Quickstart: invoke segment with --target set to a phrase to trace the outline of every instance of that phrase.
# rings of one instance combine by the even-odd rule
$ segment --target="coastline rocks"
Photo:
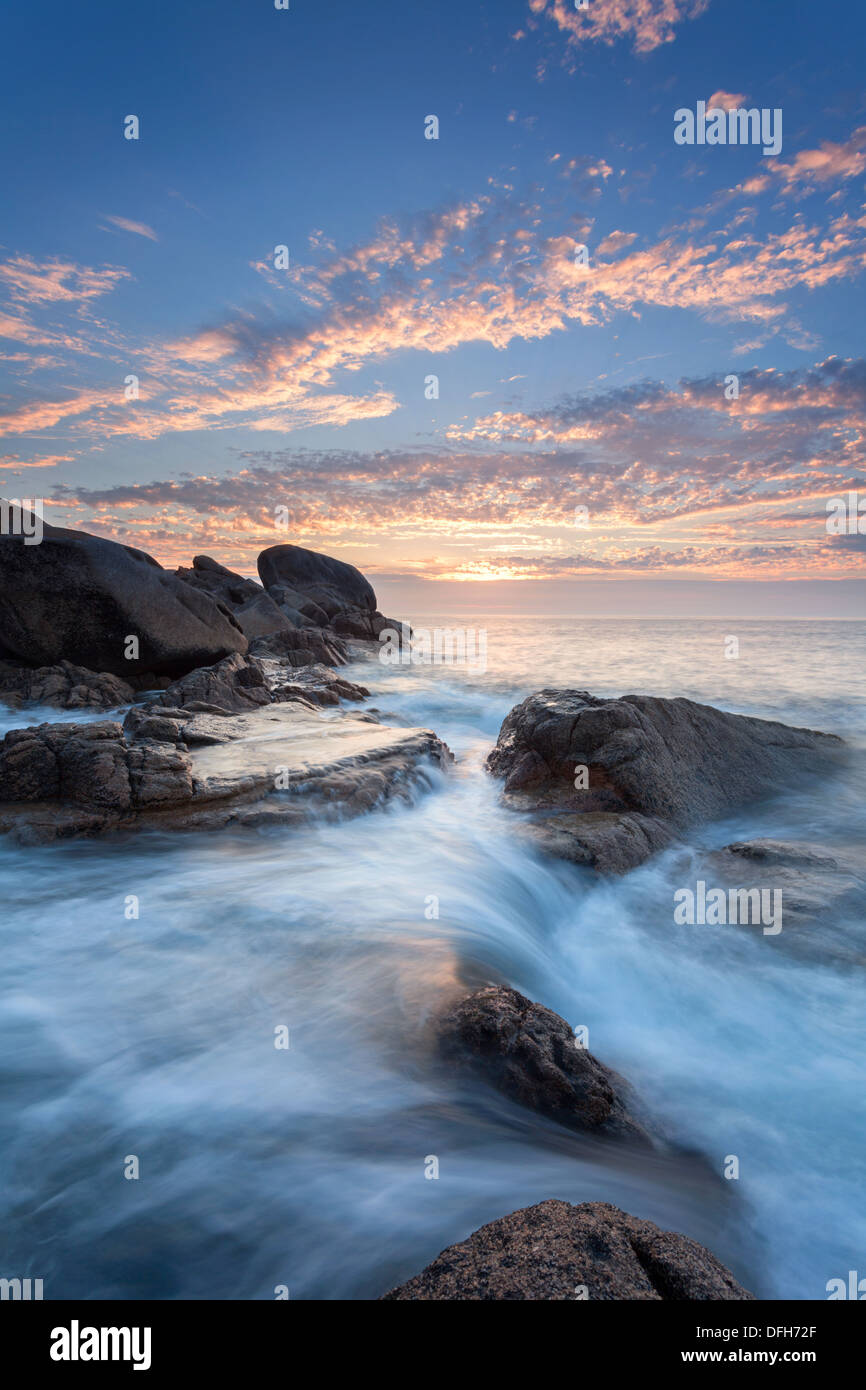
[[[61,802],[117,814],[159,803],[188,799],[192,794],[191,764],[188,755],[178,749],[150,743],[134,745],[125,742],[121,725],[112,720],[87,724],[43,724],[31,729],[9,731],[0,745],[0,793],[4,802]]]
[[[139,733],[145,721],[159,720],[176,711],[199,712],[222,716],[246,712],[278,702],[296,700],[312,705],[338,705],[341,699],[356,701],[366,698],[369,690],[341,678],[330,668],[317,664],[288,668],[280,661],[254,657],[245,658],[236,654],[211,667],[200,668],[179,679],[146,704],[133,706],[124,723],[128,731]]]
[[[250,656],[275,658],[293,667],[302,667],[313,663],[331,666],[346,664],[350,658],[345,644],[331,632],[323,632],[316,628],[307,627],[299,630],[288,628],[251,641],[249,651]]]
[[[152,736],[125,738],[122,726],[114,721],[47,725],[9,732],[0,744],[0,829],[26,844],[141,827],[178,830],[299,823],[314,817],[339,818],[368,810],[395,797],[407,799],[428,765],[445,766],[453,755],[430,730],[389,729],[358,716],[328,720],[307,704],[288,702],[235,715],[214,716],[189,709],[143,711],[142,733]]]
[[[281,544],[266,549],[259,555],[257,565],[262,584],[269,590],[278,586],[285,586],[299,593],[314,603],[331,619],[346,609],[373,612],[376,608],[376,597],[371,585],[355,567],[337,559],[290,544]]]
[[[187,584],[143,552],[82,532],[45,525],[41,544],[29,546],[20,535],[0,535],[0,657],[12,658],[31,666],[53,666],[65,660],[95,672],[107,672],[127,680],[132,673],[147,672],[175,676],[247,648],[247,640],[231,613],[208,594]],[[138,654],[127,660],[128,638],[137,638]]]
[[[569,1025],[553,1011],[530,1000],[511,987],[490,985],[470,994],[449,1008],[437,1022],[438,1047],[443,1058],[458,1069],[475,1073],[513,1100],[537,1111],[571,1129],[650,1144],[649,1134],[630,1112],[630,1090],[623,1078],[600,1063],[591,1053],[579,1046]]]
[[[545,689],[522,702],[507,715],[486,766],[492,774],[505,779],[504,798],[513,809],[533,812],[532,835],[550,853],[609,872],[622,872],[641,863],[688,826],[722,816],[745,802],[761,797],[804,775],[826,772],[845,747],[835,736],[725,712],[687,700],[631,695],[616,699],[601,699],[579,690]]]
[[[322,627],[330,627],[339,637],[375,641],[383,629],[391,627],[400,632],[400,624],[383,616],[377,609],[375,591],[360,571],[348,563],[293,545],[286,544],[269,547],[258,558],[259,575],[270,595],[286,613],[299,613],[304,620],[310,620]]]
[[[208,593],[230,610],[249,641],[285,630],[292,626],[291,620],[257,582],[244,578],[207,556],[194,556],[192,569],[181,567],[176,572],[177,577],[194,587]]]
[[[128,704],[134,699],[135,691],[129,683],[108,672],[94,672],[66,661],[47,667],[29,668],[18,663],[0,661],[0,701],[15,707],[30,704],[42,704],[64,709],[112,709]]]
[[[475,1300],[572,1300],[711,1301],[752,1300],[753,1296],[709,1250],[686,1236],[663,1230],[650,1221],[640,1220],[607,1203],[593,1202],[576,1205],[553,1199],[517,1211],[479,1228],[466,1240],[445,1249],[423,1272],[382,1296],[384,1300],[470,1301]]]

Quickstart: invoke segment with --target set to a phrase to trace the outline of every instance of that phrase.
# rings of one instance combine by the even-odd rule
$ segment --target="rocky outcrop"
[[[578,1044],[568,1024],[554,1012],[506,986],[489,985],[458,1001],[436,1023],[440,1053],[453,1069],[475,1073],[516,1102],[541,1113],[573,1130],[649,1144],[647,1132],[631,1112],[632,1098],[626,1082]]]
[[[376,597],[371,585],[353,565],[292,544],[281,544],[265,549],[258,558],[258,569],[263,585],[269,590],[277,586],[286,586],[310,599],[331,619],[348,608],[372,612],[376,611]]]
[[[0,535],[0,656],[31,666],[52,666],[66,661],[94,672],[108,672],[129,681],[130,675],[147,671],[175,676],[247,649],[247,640],[231,613],[208,594],[180,580],[145,553],[83,532],[45,526],[41,544],[27,545],[22,535]]]
[[[258,559],[259,574],[269,594],[285,612],[299,612],[322,627],[329,626],[340,637],[374,641],[385,628],[400,629],[400,624],[383,616],[377,609],[375,593],[366,578],[351,564],[293,545],[285,544],[271,547],[262,552]]]
[[[292,668],[275,659],[234,655],[211,667],[201,668],[179,679],[146,704],[133,708],[127,718],[126,729],[138,730],[143,719],[160,716],[162,711],[179,709],[223,715],[246,712],[282,701],[298,701],[311,705],[337,705],[343,699],[357,701],[367,697],[369,690],[341,678],[330,668],[318,664]]]
[[[338,818],[368,810],[395,797],[407,798],[429,765],[445,766],[452,754],[431,731],[416,729],[389,729],[364,716],[328,721],[308,705],[289,702],[236,715],[218,715],[192,709],[144,711],[144,723],[127,738],[118,722],[44,725],[10,732],[0,744],[0,832],[12,832],[22,843],[42,843],[56,839],[143,827],[177,830],[297,823],[318,816]]]
[[[558,1200],[549,1200],[513,1213],[480,1228],[465,1241],[447,1248],[422,1272],[383,1296],[385,1300],[471,1301],[476,1300],[566,1301],[581,1300],[713,1301],[748,1300],[754,1298],[706,1248],[686,1236],[662,1230],[650,1221],[640,1220],[607,1203],[592,1202],[574,1205]]]
[[[108,672],[97,673],[63,660],[55,666],[30,668],[16,662],[0,661],[0,701],[15,707],[31,704],[42,704],[64,709],[112,709],[128,704],[133,700],[135,692],[131,684]]]
[[[531,833],[549,852],[605,871],[622,872],[644,861],[689,825],[719,817],[749,801],[767,795],[802,776],[828,772],[845,747],[836,736],[728,713],[687,700],[631,695],[618,699],[599,699],[583,691],[546,689],[522,702],[506,717],[487,765],[492,774],[505,779],[504,798],[513,809],[532,812]]]
[[[207,556],[195,556],[191,569],[182,567],[176,571],[177,576],[185,582],[209,594],[230,610],[249,641],[299,626],[312,625],[301,615],[288,615],[259,584],[233,572]]]
[[[332,632],[308,627],[301,629],[285,629],[262,638],[254,639],[249,648],[250,656],[278,659],[293,667],[317,664],[332,666],[345,664],[350,658],[345,644]]]

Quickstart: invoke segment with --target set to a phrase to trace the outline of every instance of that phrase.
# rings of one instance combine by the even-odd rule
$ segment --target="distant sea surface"
[[[447,775],[432,771],[413,799],[338,825],[214,834],[155,834],[27,848],[0,839],[0,1071],[0,1276],[43,1278],[46,1298],[272,1299],[283,1284],[293,1299],[374,1298],[489,1220],[540,1200],[606,1201],[703,1242],[760,1298],[826,1299],[827,1280],[866,1273],[864,1070],[866,1054],[866,907],[864,899],[806,927],[807,944],[749,929],[674,926],[673,891],[693,881],[698,852],[759,835],[806,840],[863,860],[866,821],[866,623],[455,617],[444,614],[415,626],[485,629],[487,667],[352,665],[345,674],[369,687],[383,721],[433,728],[459,759]],[[599,695],[680,695],[742,713],[835,732],[851,743],[850,766],[827,782],[805,775],[787,794],[708,827],[622,879],[608,880],[540,856],[519,838],[482,763],[512,705],[544,686],[569,686]],[[693,1155],[640,1157],[570,1134],[480,1085],[457,1081],[435,1061],[428,1020],[449,992],[493,979],[506,981],[589,1031],[591,1051],[628,1078],[666,1135]],[[83,716],[0,709],[0,728]],[[139,897],[139,919],[124,917],[128,895]],[[289,1029],[290,1048],[274,1047],[276,1028]],[[438,1158],[439,1179],[425,1179],[429,1156]],[[720,1176],[733,1155],[740,1178]],[[135,1155],[140,1177],[124,1178]]]

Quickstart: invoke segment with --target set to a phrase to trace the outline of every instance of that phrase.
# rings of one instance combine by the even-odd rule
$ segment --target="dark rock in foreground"
[[[506,1216],[476,1230],[467,1240],[446,1249],[418,1275],[383,1296],[385,1300],[537,1300],[570,1301],[581,1298],[592,1300],[725,1301],[754,1299],[706,1248],[685,1236],[666,1231],[604,1202],[573,1205],[561,1200],[549,1200]]]
[[[725,712],[687,700],[631,695],[618,699],[600,699],[581,691],[546,689],[528,698],[507,715],[487,764],[490,773],[505,778],[504,796],[513,809],[533,812],[533,835],[546,849],[564,858],[619,873],[642,862],[688,826],[724,815],[748,801],[762,797],[803,776],[826,772],[845,747],[835,736]],[[586,768],[586,787],[579,785]]]
[[[570,1027],[559,1015],[508,987],[491,985],[475,992],[453,1005],[437,1022],[440,1052],[454,1067],[476,1073],[512,1099],[568,1127],[585,1132],[649,1143],[649,1136],[630,1112],[627,1082],[578,1045]]]
[[[231,613],[211,596],[183,582],[143,552],[82,532],[44,525],[41,544],[27,546],[22,535],[0,535],[0,656],[41,668],[66,661],[94,672],[108,672],[125,679],[138,672],[177,675],[247,649],[247,640]],[[138,640],[138,655],[127,657],[130,636]]]

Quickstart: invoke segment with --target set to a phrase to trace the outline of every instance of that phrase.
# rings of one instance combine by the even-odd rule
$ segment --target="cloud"
[[[790,190],[797,187],[811,188],[815,185],[858,177],[866,171],[866,125],[855,130],[846,142],[840,143],[825,141],[816,149],[801,151],[790,164],[781,164],[776,161],[768,161],[772,172],[783,183],[783,190]]]
[[[622,39],[631,39],[635,52],[645,53],[674,40],[676,27],[684,21],[699,17],[708,8],[709,0],[590,0],[585,9],[578,9],[568,0],[529,0],[529,8],[533,15],[544,15],[555,23],[564,35],[569,46],[575,47],[584,42],[600,42],[610,46]]]
[[[602,256],[615,255],[631,246],[637,238],[637,233],[633,233],[621,231],[614,231],[606,236],[595,248],[595,254]]]
[[[392,554],[422,547],[420,556],[400,561],[426,577],[526,577],[596,570],[808,577],[860,573],[865,560],[858,548],[827,545],[826,499],[866,486],[862,461],[866,430],[866,359],[830,359],[790,373],[756,369],[741,375],[739,399],[727,401],[722,378],[686,378],[671,386],[658,379],[562,399],[543,410],[484,416],[447,446],[373,452],[289,449],[244,451],[234,471],[91,489],[56,484],[53,501],[126,541],[180,558],[190,541],[253,563],[258,550],[274,541],[274,508],[288,506],[292,541],[315,548],[346,549],[363,537]],[[589,527],[576,531],[576,508],[588,508]]]
[[[387,219],[371,239],[345,251],[327,252],[295,270],[295,292],[301,307],[287,314],[272,309],[240,312],[179,339],[160,343],[112,343],[117,388],[92,387],[48,395],[3,413],[0,433],[46,430],[70,420],[73,436],[155,438],[167,433],[246,426],[262,431],[348,423],[390,415],[400,407],[394,393],[381,386],[353,391],[347,387],[357,374],[404,352],[441,356],[475,341],[503,350],[516,340],[533,341],[579,326],[600,327],[622,314],[638,315],[646,307],[684,310],[721,321],[749,322],[762,334],[782,332],[800,347],[808,346],[801,326],[789,314],[784,295],[855,277],[866,263],[866,217],[836,216],[823,227],[798,220],[786,231],[764,234],[670,236],[636,251],[634,232],[614,231],[598,245],[588,268],[575,262],[576,238],[542,233],[545,205],[508,187],[496,187],[472,202],[423,214],[400,225]],[[35,276],[25,257],[4,266],[18,294],[65,297],[103,292],[125,271],[86,272],[56,265],[48,278]],[[47,342],[26,318],[10,316],[10,333],[32,343]],[[129,369],[141,377],[140,399],[126,402],[121,384]]]
[[[157,234],[146,224],[116,216],[107,216],[106,220],[116,227],[120,229],[154,241],[159,241]]]
[[[713,108],[721,109],[726,111],[739,109],[745,105],[748,99],[746,94],[728,93],[720,88],[710,96],[706,102],[707,111]]]
[[[40,263],[27,255],[18,255],[0,265],[0,282],[4,283],[11,298],[18,303],[30,305],[42,305],[50,303],[80,303],[110,292],[122,280],[130,277],[130,272],[121,267],[105,266],[100,269],[82,266],[56,258]]]

